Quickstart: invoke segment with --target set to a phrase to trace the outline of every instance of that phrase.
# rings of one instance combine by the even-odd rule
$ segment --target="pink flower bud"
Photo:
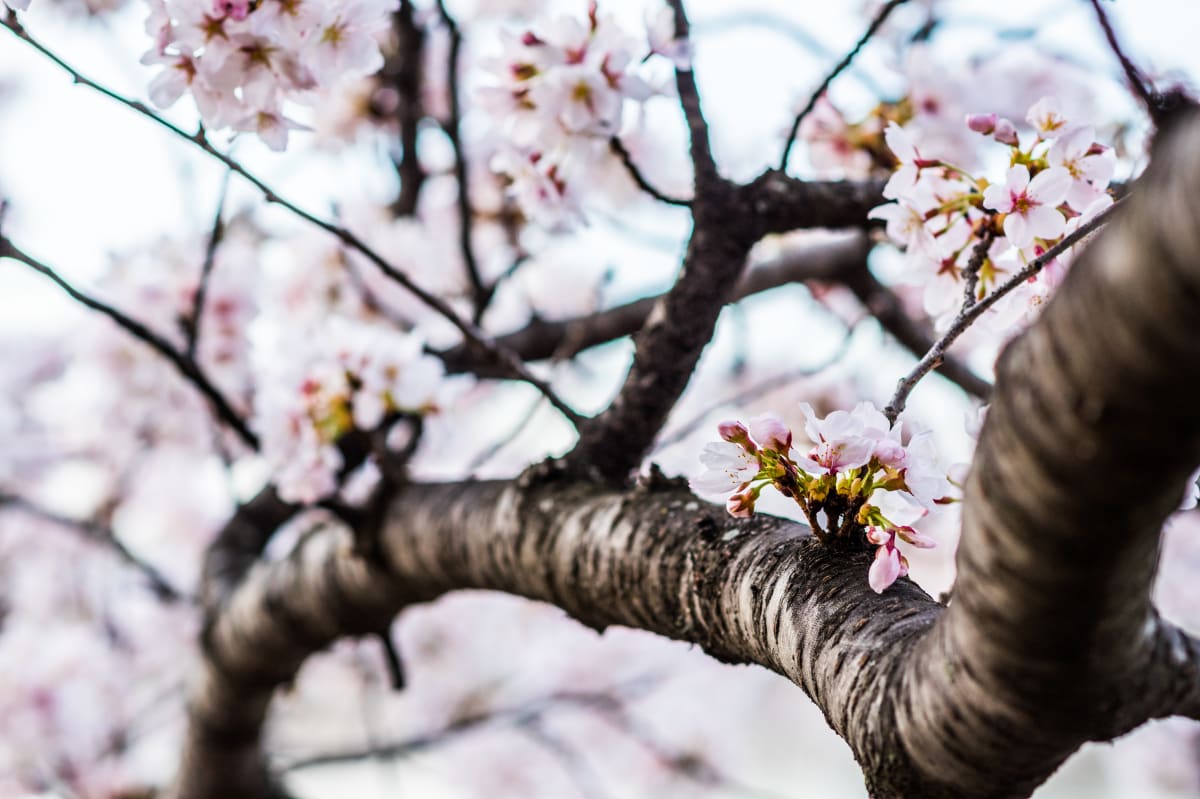
[[[718,424],[719,435],[726,441],[740,445],[749,453],[755,453],[757,448],[751,439],[749,431],[742,422],[734,420],[727,420]]]
[[[750,489],[735,493],[728,498],[726,505],[727,510],[734,518],[748,518],[753,514],[756,497],[754,492]]]
[[[772,414],[764,414],[751,421],[749,430],[751,435],[762,447],[782,454],[786,454],[792,443],[793,434],[780,418]]]
[[[1018,146],[1019,142],[1018,136],[1014,125],[1008,119],[999,119],[996,125],[993,136],[996,141],[1011,146]]]
[[[997,114],[993,113],[987,114],[977,114],[967,115],[966,119],[966,123],[969,129],[975,132],[985,135],[990,135],[996,128],[998,119]]]

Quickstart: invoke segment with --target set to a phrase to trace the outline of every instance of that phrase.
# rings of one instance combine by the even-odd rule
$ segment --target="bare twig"
[[[391,209],[399,216],[410,216],[416,213],[420,191],[425,175],[418,156],[417,143],[420,123],[424,115],[421,91],[423,62],[425,49],[425,34],[416,20],[416,12],[412,0],[403,0],[393,16],[393,27],[396,36],[395,51],[386,61],[379,76],[396,90],[399,100],[396,112],[401,150],[399,158],[392,158],[400,182],[398,194]]]
[[[577,412],[559,398],[547,383],[538,377],[511,351],[497,345],[492,337],[469,320],[464,319],[443,299],[421,287],[348,229],[310,213],[282,196],[235,160],[212,145],[201,127],[195,134],[191,134],[162,117],[140,102],[127,98],[83,75],[29,34],[21,25],[13,12],[9,13],[0,23],[71,76],[76,83],[87,87],[123,105],[197,147],[254,186],[269,203],[277,204],[296,216],[329,233],[368,259],[389,278],[409,291],[429,307],[452,323],[470,344],[489,354],[510,376],[529,383],[545,396],[572,424],[577,426],[583,419]]]
[[[10,508],[65,528],[77,531],[88,539],[102,544],[112,550],[120,559],[140,572],[148,581],[152,589],[159,598],[171,602],[195,602],[194,598],[173,585],[157,568],[134,553],[125,546],[110,528],[93,521],[75,519],[50,510],[21,497],[0,490],[0,508]]]
[[[77,289],[50,267],[22,251],[6,236],[0,234],[0,257],[9,257],[46,276],[73,299],[81,304],[106,316],[128,333],[145,343],[169,361],[184,379],[197,389],[209,402],[217,416],[250,448],[257,450],[259,446],[258,438],[249,428],[245,420],[241,417],[195,361],[177,349],[163,337],[123,312]]]
[[[204,309],[208,285],[215,262],[216,253],[224,234],[223,216],[229,185],[231,172],[227,170],[222,180],[217,206],[206,246],[200,274],[194,296],[190,318],[185,322],[186,354],[189,359],[195,361],[200,335],[201,321]]]
[[[1106,12],[1098,0],[1090,0],[1110,48],[1120,63],[1130,88],[1146,108],[1153,118],[1159,103],[1152,86],[1122,48]]]
[[[613,136],[610,140],[610,149],[622,163],[637,186],[644,192],[663,203],[685,207],[691,207],[690,200],[670,196],[663,193],[656,188],[647,180],[633,161],[631,155],[618,136]]]
[[[850,65],[861,50],[877,32],[895,8],[907,2],[907,0],[889,0],[879,11],[857,43],[829,73],[810,97],[808,101],[795,118],[787,137],[779,165],[779,171],[786,171],[791,151],[803,120],[812,112],[820,98],[824,94],[835,79]]]
[[[685,115],[690,134],[690,152],[695,174],[695,183],[697,187],[718,178],[717,168],[712,154],[709,136],[708,125],[701,108],[700,99],[693,71],[689,65],[686,69],[676,68],[676,84],[680,103]],[[668,0],[674,12],[676,40],[685,41],[690,38],[690,26],[683,0]]]
[[[1001,299],[1023,283],[1040,272],[1043,267],[1111,219],[1126,200],[1122,199],[1108,208],[1059,242],[976,303],[962,308],[947,330],[933,345],[908,374],[899,381],[896,391],[884,412],[893,424],[905,407],[908,396],[922,378],[941,363],[948,348],[959,337],[985,312]]]
[[[760,380],[706,408],[660,439],[655,450],[660,450],[683,440],[697,430],[714,411],[724,407],[736,406],[801,379],[819,374],[842,360],[850,348],[856,331],[863,320],[861,319],[846,329],[845,333],[835,350],[815,365],[792,369]]]
[[[482,318],[494,292],[494,288],[488,288],[483,281],[473,247],[472,235],[474,214],[470,199],[468,165],[461,137],[462,108],[459,87],[460,54],[462,42],[462,34],[455,20],[446,8],[443,0],[438,0],[437,7],[439,15],[449,34],[450,44],[446,67],[446,81],[449,104],[449,118],[443,128],[452,145],[455,158],[454,164],[455,178],[458,185],[457,204],[459,219],[459,245],[474,301],[476,323]]]
[[[390,759],[401,758],[440,745],[458,737],[493,726],[522,725],[564,708],[592,708],[619,704],[624,701],[641,696],[658,685],[659,679],[652,674],[599,691],[558,691],[509,708],[492,709],[461,716],[435,730],[386,745],[325,753],[294,759],[284,763],[281,770],[287,772],[327,765],[358,762],[367,759]]]
[[[989,250],[995,238],[995,231],[990,215],[979,240],[972,251],[971,256],[963,271],[964,285],[963,308],[968,308],[977,301],[976,292],[978,285],[979,273],[988,255]]]

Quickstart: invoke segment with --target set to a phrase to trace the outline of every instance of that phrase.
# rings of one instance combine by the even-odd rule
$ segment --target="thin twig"
[[[644,192],[663,203],[685,207],[691,207],[691,200],[673,197],[665,194],[656,188],[647,180],[633,161],[631,155],[619,137],[613,136],[610,140],[610,149],[620,160],[637,186]]]
[[[991,217],[989,217],[979,240],[972,251],[971,256],[963,271],[964,285],[963,308],[969,308],[977,301],[976,292],[978,285],[979,273],[986,259],[990,248],[995,238],[995,232]]]
[[[111,529],[93,521],[73,519],[45,508],[19,496],[0,491],[0,508],[10,508],[59,526],[77,531],[90,540],[101,543],[111,549],[120,559],[140,572],[149,582],[152,589],[159,598],[171,602],[195,602],[194,598],[173,585],[156,567],[139,557],[124,545]]]
[[[0,23],[71,76],[75,83],[85,86],[121,104],[202,150],[248,182],[261,193],[267,202],[276,204],[309,223],[329,233],[368,259],[388,277],[406,289],[437,313],[452,323],[470,344],[487,353],[512,376],[536,387],[576,428],[584,418],[557,396],[548,383],[533,374],[525,363],[511,351],[497,345],[492,337],[470,321],[462,318],[445,300],[422,288],[349,230],[306,211],[285,198],[235,160],[212,145],[201,126],[194,135],[173,124],[138,101],[130,99],[86,77],[30,35],[11,11]]]
[[[426,42],[424,32],[416,22],[416,12],[412,0],[403,0],[393,16],[393,27],[396,37],[395,50],[385,62],[379,78],[386,81],[396,90],[399,100],[396,111],[401,151],[399,158],[392,157],[400,185],[392,210],[399,216],[411,216],[416,213],[420,192],[425,176],[418,154],[417,142],[424,111],[422,100],[422,72]]]
[[[502,725],[521,725],[559,709],[569,707],[596,707],[615,704],[644,695],[659,684],[659,678],[654,675],[647,675],[602,691],[557,691],[510,708],[492,709],[461,716],[435,730],[386,745],[318,754],[289,761],[282,766],[281,771],[288,772],[319,766],[357,762],[368,759],[392,759],[404,757],[487,727]]]
[[[846,330],[839,344],[830,355],[815,365],[792,369],[763,379],[717,402],[698,413],[669,434],[660,439],[656,447],[656,452],[680,442],[696,431],[708,418],[713,412],[723,407],[736,406],[804,378],[817,375],[841,361],[849,350],[853,340],[855,332],[864,320],[858,320]]]
[[[717,168],[712,154],[707,122],[701,108],[699,93],[690,63],[686,68],[676,67],[676,84],[679,101],[684,112],[689,131],[690,141],[690,153],[695,175],[695,185],[699,187],[718,178]],[[674,12],[675,38],[680,41],[688,41],[690,37],[690,26],[683,0],[668,0]]]
[[[850,65],[861,50],[877,32],[895,8],[907,2],[907,0],[889,0],[879,11],[857,43],[829,73],[810,97],[807,103],[797,115],[794,120],[786,140],[779,166],[779,171],[786,171],[791,151],[803,121],[813,110],[821,97],[837,77]]]
[[[449,105],[449,118],[443,128],[452,145],[454,156],[454,174],[458,185],[457,204],[459,219],[459,246],[472,292],[475,309],[474,320],[478,323],[487,307],[494,292],[484,284],[473,248],[473,231],[474,211],[470,201],[468,164],[461,137],[461,126],[462,114],[459,82],[460,54],[463,39],[459,27],[442,0],[438,0],[437,7],[439,15],[449,34],[450,44],[446,67],[446,82]]]
[[[160,335],[121,311],[77,289],[50,267],[22,251],[6,236],[0,234],[0,257],[9,257],[28,266],[48,278],[77,302],[106,316],[131,335],[145,343],[169,361],[184,379],[196,388],[211,404],[217,416],[229,426],[248,447],[257,450],[259,446],[258,438],[249,428],[246,422],[234,409],[230,403],[210,380],[198,364]]]
[[[945,332],[933,345],[908,374],[899,381],[896,391],[884,412],[888,419],[893,423],[905,407],[907,398],[918,382],[940,363],[950,345],[993,305],[1023,283],[1040,272],[1043,267],[1111,219],[1125,201],[1123,198],[1080,227],[1044,253],[976,303],[962,309]]]
[[[206,247],[200,275],[194,296],[191,314],[185,325],[186,347],[186,356],[194,362],[199,342],[201,323],[207,292],[208,285],[215,262],[216,253],[224,234],[223,215],[229,187],[231,172],[227,170],[222,180],[218,201]]]
[[[1158,101],[1153,90],[1138,68],[1124,51],[1119,42],[1106,12],[1097,0],[1090,0],[1110,48],[1120,63],[1130,87],[1153,118],[1156,114]]]

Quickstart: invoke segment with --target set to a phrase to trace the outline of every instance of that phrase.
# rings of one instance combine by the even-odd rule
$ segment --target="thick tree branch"
[[[905,580],[883,597],[872,593],[864,577],[871,557],[865,546],[826,547],[805,536],[800,526],[767,516],[741,521],[675,487],[611,493],[597,487],[535,480],[412,487],[398,492],[381,539],[384,566],[356,557],[351,534],[333,527],[306,539],[286,561],[256,565],[223,606],[207,635],[208,663],[202,683],[193,695],[188,746],[177,790],[177,797],[262,796],[268,787],[257,741],[273,687],[289,680],[306,656],[343,635],[367,632],[387,620],[402,607],[461,587],[488,588],[553,602],[597,630],[611,624],[635,626],[696,643],[723,661],[759,663],[788,676],[816,698],[839,733],[867,741],[867,732],[849,735],[857,724],[874,728],[873,714],[886,697],[875,690],[942,608]]]
[[[809,694],[855,753],[875,799],[1025,796],[1086,740],[1110,740],[1155,715],[1200,710],[1198,644],[1158,618],[1148,598],[1162,522],[1177,505],[1188,475],[1200,458],[1200,428],[1191,391],[1200,366],[1200,154],[1200,123],[1169,135],[1132,205],[1082,256],[1042,318],[1007,349],[968,488],[954,602],[947,611],[905,579],[878,596],[864,578],[872,553],[860,535],[819,544],[795,524],[768,517],[738,520],[661,480],[622,493],[564,479],[561,469],[545,466],[518,481],[407,487],[396,492],[380,541],[381,560],[362,559],[349,532],[331,528],[308,538],[283,562],[257,564],[222,604],[207,632],[207,671],[191,705],[192,720],[178,796],[263,796],[268,787],[258,742],[272,689],[290,679],[306,655],[342,636],[375,630],[402,607],[462,588],[499,590],[553,603],[593,628],[624,624],[695,643],[722,661],[759,663],[789,677]]]
[[[380,79],[394,87],[398,96],[398,103],[395,111],[399,134],[400,153],[394,164],[399,181],[399,190],[391,209],[399,216],[410,216],[416,213],[420,192],[425,176],[418,154],[417,145],[420,124],[425,115],[421,92],[426,36],[416,20],[416,12],[412,0],[403,0],[393,16],[392,25],[396,37],[395,50],[387,59],[380,73]]]
[[[954,603],[917,655],[899,716],[908,755],[928,773],[936,769],[966,796],[1025,796],[1086,740],[1114,738],[1161,711],[1163,686],[1151,682],[1161,671],[1170,632],[1159,622],[1149,602],[1162,523],[1179,504],[1189,474],[1200,460],[1200,421],[1195,412],[1194,387],[1200,377],[1200,193],[1200,124],[1194,115],[1186,130],[1174,130],[1156,151],[1149,171],[1117,217],[1082,254],[1039,321],[1009,347],[998,363],[996,389],[967,487]]]

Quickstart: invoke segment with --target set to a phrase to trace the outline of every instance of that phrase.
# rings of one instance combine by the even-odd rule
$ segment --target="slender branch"
[[[821,97],[837,77],[848,68],[862,48],[871,40],[895,8],[907,2],[907,0],[889,0],[879,11],[857,43],[829,73],[810,97],[808,101],[795,118],[788,134],[778,168],[781,172],[786,171],[791,151],[803,121],[812,111]]]
[[[568,320],[552,321],[537,318],[520,330],[498,337],[498,342],[516,352],[526,361],[537,361],[556,357],[569,358],[582,351],[635,333],[642,328],[656,304],[665,300],[665,294],[640,299]],[[735,288],[731,301],[738,301],[783,285],[814,280],[842,281],[864,263],[870,245],[858,236],[831,243],[793,249],[773,259],[749,266]],[[495,376],[489,363],[479,358],[467,347],[460,346],[435,353],[452,373],[471,372],[481,377]]]
[[[227,425],[251,449],[258,450],[259,440],[243,419],[195,361],[174,347],[168,340],[118,309],[92,297],[76,288],[50,267],[19,249],[7,236],[0,234],[0,258],[8,257],[24,264],[48,278],[78,303],[107,317],[128,333],[147,345],[170,362],[181,376],[207,399],[217,417]]]
[[[1103,225],[1117,213],[1117,209],[1125,204],[1124,198],[1099,214],[1035,259],[979,301],[963,307],[944,334],[934,343],[908,374],[899,381],[897,389],[884,412],[893,423],[905,407],[908,396],[922,378],[943,363],[946,351],[970,326],[998,301],[1041,271],[1043,267]]]
[[[321,766],[356,762],[369,759],[381,760],[402,758],[430,748],[450,742],[458,737],[490,727],[520,725],[561,710],[597,707],[605,706],[644,694],[654,684],[646,678],[640,678],[599,691],[558,691],[506,708],[493,708],[460,716],[442,727],[393,743],[306,756],[286,761],[281,765],[281,771],[290,772]]]
[[[690,152],[695,174],[695,196],[702,194],[702,187],[718,180],[718,173],[711,149],[708,125],[701,108],[700,97],[690,62],[686,69],[676,66],[676,85],[680,103],[688,126],[690,139]],[[686,42],[690,37],[690,26],[683,0],[667,0],[675,13],[675,39]]]
[[[1159,103],[1150,82],[1146,80],[1139,69],[1125,52],[1120,43],[1112,26],[1107,13],[1103,8],[1098,0],[1090,0],[1109,46],[1121,65],[1130,89],[1142,103],[1153,118]],[[1155,119],[1156,125],[1159,120]]]
[[[231,172],[227,170],[222,180],[217,206],[209,236],[206,245],[202,265],[193,300],[193,305],[190,316],[185,325],[186,345],[186,354],[189,359],[195,361],[200,337],[202,319],[209,281],[215,262],[215,257],[223,237],[225,228],[223,220],[223,216],[230,180]]]
[[[667,204],[685,207],[691,207],[691,200],[677,198],[664,194],[656,188],[647,180],[633,161],[630,153],[618,136],[613,136],[610,140],[610,149],[620,160],[635,183],[642,191],[661,202]]]
[[[485,352],[507,371],[507,376],[519,379],[533,386],[574,425],[578,426],[584,420],[577,412],[559,398],[546,381],[539,378],[512,352],[498,346],[489,334],[470,321],[459,316],[448,302],[418,285],[348,229],[314,215],[286,199],[239,163],[213,146],[201,128],[194,134],[190,134],[154,112],[140,102],[125,97],[84,76],[33,37],[22,26],[10,10],[0,23],[71,76],[75,82],[114,100],[202,150],[247,181],[264,196],[267,202],[276,204],[312,225],[326,231],[365,257],[390,279],[402,286],[434,311],[451,322],[471,345]]]
[[[656,449],[660,450],[684,440],[698,429],[714,411],[724,407],[737,406],[801,379],[819,374],[842,360],[852,344],[855,332],[861,324],[861,320],[847,328],[837,347],[825,358],[815,365],[793,369],[760,380],[706,408],[661,437],[657,443]]]
[[[475,309],[475,321],[481,319],[494,293],[494,287],[490,288],[484,284],[473,248],[473,232],[474,212],[471,204],[468,162],[461,137],[462,115],[459,81],[460,69],[460,55],[463,38],[459,27],[442,0],[438,0],[437,7],[439,15],[449,34],[450,44],[446,66],[447,72],[446,79],[450,116],[443,128],[452,145],[454,153],[454,169],[458,190],[456,199],[459,219],[459,247],[472,292]]]
[[[116,554],[120,559],[143,575],[158,598],[170,602],[193,603],[195,599],[175,586],[152,564],[132,552],[111,529],[94,521],[74,519],[55,512],[33,503],[26,499],[0,490],[0,510],[9,508],[52,523],[58,526],[77,531],[89,540],[100,543]]]
[[[416,213],[420,192],[425,176],[418,154],[417,142],[420,124],[424,114],[421,90],[426,37],[421,27],[417,23],[413,0],[403,0],[393,16],[393,28],[396,34],[395,50],[385,62],[380,77],[396,89],[398,100],[396,111],[401,151],[399,159],[393,159],[399,182],[399,190],[391,209],[399,216],[410,216]]]

